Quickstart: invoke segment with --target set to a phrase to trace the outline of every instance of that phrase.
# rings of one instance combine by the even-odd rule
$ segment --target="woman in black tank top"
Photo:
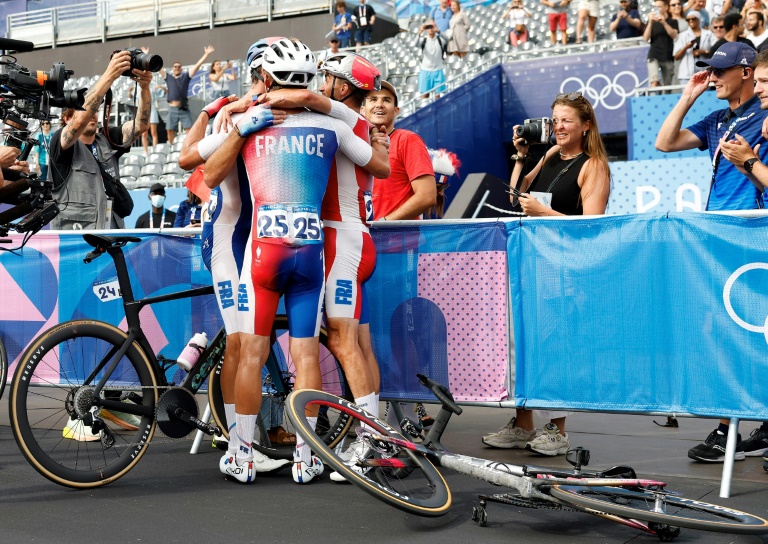
[[[577,215],[602,215],[605,211],[610,190],[610,174],[605,149],[601,140],[592,106],[580,93],[558,94],[552,106],[552,129],[557,145],[553,146],[531,172],[523,178],[519,188],[521,192],[543,193],[551,198],[551,206],[546,206],[531,196],[519,199],[520,206],[528,216]],[[528,142],[516,135],[513,140],[517,152],[515,165],[511,178],[511,185],[517,186],[528,151]],[[515,204],[517,199],[513,194],[511,200]]]
[[[605,212],[610,189],[610,174],[605,150],[600,138],[594,112],[589,102],[579,93],[557,96],[552,106],[553,131],[557,143],[523,180],[519,191],[548,194],[551,198],[551,207],[543,205],[529,193],[518,200],[524,212],[530,216],[561,215],[600,215]],[[517,409],[516,416],[501,431],[484,436],[482,442],[488,446],[502,448],[523,448],[545,455],[564,455],[569,447],[568,434],[564,431],[567,412],[555,411],[546,414],[550,421],[539,434],[535,432],[532,410]],[[528,142],[516,135],[513,140],[517,151],[516,161],[510,184],[515,187],[521,174],[528,151]],[[510,198],[514,204],[517,200],[514,195]]]

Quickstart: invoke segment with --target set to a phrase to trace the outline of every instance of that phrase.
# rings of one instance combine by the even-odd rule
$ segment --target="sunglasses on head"
[[[560,100],[565,99],[573,101],[581,99],[583,99],[583,96],[581,92],[572,92],[570,93],[563,93],[556,95],[556,100]]]

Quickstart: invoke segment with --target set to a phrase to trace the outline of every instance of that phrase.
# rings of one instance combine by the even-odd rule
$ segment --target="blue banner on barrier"
[[[768,218],[748,219],[714,215],[684,214],[652,218],[636,216],[561,221],[533,220],[508,226],[508,243],[516,352],[516,400],[536,408],[572,408],[593,410],[689,412],[701,415],[768,419],[768,362],[766,358],[768,296],[765,285],[768,263],[764,240],[768,227]]]
[[[503,400],[507,396],[506,379],[508,363],[505,235],[503,223],[456,225],[432,224],[418,227],[373,229],[372,233],[377,250],[376,272],[368,282],[367,288],[371,309],[371,329],[376,357],[381,368],[381,397],[432,400],[434,396],[417,382],[416,374],[421,373],[449,386],[458,400],[469,401]]]
[[[114,263],[107,254],[87,265],[83,264],[83,258],[92,248],[78,235],[37,234],[22,252],[22,256],[0,252],[0,275],[3,291],[0,307],[0,329],[11,363],[15,363],[24,348],[39,333],[55,324],[73,319],[91,318],[105,321],[126,330],[124,310],[119,292]],[[211,283],[210,275],[202,265],[199,236],[185,237],[149,234],[140,236],[143,242],[127,245],[124,250],[135,299],[204,286]],[[204,331],[210,339],[223,326],[213,295],[147,306],[141,311],[142,327],[153,349],[171,359],[177,356],[194,333]],[[179,381],[180,375],[168,377],[172,381]]]

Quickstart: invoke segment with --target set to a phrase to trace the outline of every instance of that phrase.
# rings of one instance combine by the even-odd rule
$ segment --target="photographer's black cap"
[[[749,45],[739,42],[727,42],[719,47],[712,55],[709,59],[697,61],[696,67],[711,67],[719,69],[723,69],[738,66],[750,67],[755,59],[757,54],[754,48]]]
[[[150,193],[158,193],[165,194],[165,186],[160,183],[154,183],[150,188]]]

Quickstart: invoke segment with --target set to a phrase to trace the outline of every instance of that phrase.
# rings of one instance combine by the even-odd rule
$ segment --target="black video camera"
[[[128,77],[133,77],[132,71],[133,69],[146,70],[153,72],[159,72],[163,66],[163,59],[158,55],[144,53],[141,49],[135,48],[126,48],[125,51],[128,51],[131,55],[131,64],[129,69],[125,71],[122,75]],[[120,51],[115,51],[116,53]]]

